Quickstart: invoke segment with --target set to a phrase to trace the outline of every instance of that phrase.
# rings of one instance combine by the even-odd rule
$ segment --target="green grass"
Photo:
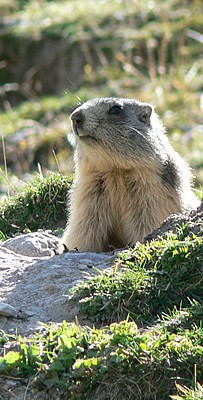
[[[158,239],[144,245],[139,243],[134,249],[125,251],[119,255],[114,272],[103,272],[101,275],[83,283],[75,289],[76,293],[75,296],[79,300],[81,307],[81,312],[95,318],[96,321],[119,321],[129,317],[136,321],[139,324],[153,323],[155,317],[162,314],[175,306],[189,307],[188,306],[193,298],[203,303],[203,294],[202,290],[203,278],[202,268],[203,258],[203,246],[202,242],[203,230],[200,230],[198,236],[187,234],[188,227],[181,228],[178,235],[172,234],[168,234],[166,238]]]
[[[173,396],[170,396],[171,399],[176,400],[199,400],[203,398],[203,386],[199,384],[196,384],[195,389],[190,389],[188,388],[177,384],[178,394]]]
[[[171,24],[174,32],[197,23],[201,24],[201,16],[199,13],[201,9],[200,4],[196,1],[187,2],[187,5],[183,5],[177,0],[167,1],[159,4],[159,7],[152,3],[147,6],[142,2],[133,0],[123,1],[116,1],[113,5],[111,0],[104,0],[96,3],[92,0],[87,0],[85,3],[80,0],[74,0],[64,1],[59,2],[45,1],[43,3],[35,1],[24,2],[24,7],[16,13],[18,24],[12,28],[17,34],[38,37],[43,34],[58,35],[62,33],[64,37],[68,37],[70,41],[75,37],[80,40],[87,39],[91,33],[98,37],[105,37],[105,33],[97,30],[99,24],[102,28],[106,27],[106,34],[108,38],[110,33],[114,33],[115,38],[123,36],[119,28],[121,23],[125,24],[126,32],[131,39],[129,44],[133,45],[134,33],[132,29],[132,18],[135,18],[133,28],[137,28],[138,32],[138,37],[142,36],[150,38],[152,34],[158,36],[160,31],[166,33],[170,32]],[[113,25],[108,25],[110,19]]]
[[[60,97],[54,96],[46,96],[39,100],[33,100],[22,102],[20,105],[6,111],[2,111],[0,114],[1,122],[2,129],[5,137],[10,134],[13,134],[19,130],[29,126],[31,121],[38,122],[46,126],[52,125],[57,118],[58,123],[62,118],[65,124],[66,120],[69,123],[68,118],[73,109],[78,105],[79,101],[77,96],[71,93],[67,93]],[[84,91],[81,91],[81,96],[85,97]],[[77,95],[80,96],[80,90]],[[87,99],[87,92],[86,94],[86,101]]]
[[[55,229],[61,227],[65,227],[67,216],[67,211],[66,207],[68,191],[70,187],[72,180],[59,174],[50,174],[44,179],[39,176],[38,175],[32,184],[26,184],[24,188],[14,196],[11,196],[0,204],[0,223],[2,234],[1,232],[2,237],[8,236],[12,236],[23,232],[34,231],[38,229]]]

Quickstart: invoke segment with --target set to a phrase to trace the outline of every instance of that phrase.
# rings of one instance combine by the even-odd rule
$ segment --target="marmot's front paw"
[[[108,252],[112,252],[117,249],[116,248],[114,245],[109,244],[108,247]]]
[[[58,255],[66,253],[71,251],[73,252],[77,252],[79,251],[77,247],[76,247],[72,250],[71,250],[67,247],[65,243],[61,243],[61,244],[58,248],[54,249],[53,250],[55,255]]]
[[[65,245],[67,244],[62,243],[60,246],[55,249],[53,249],[55,255],[58,255],[63,254],[69,252],[69,250],[67,246]]]

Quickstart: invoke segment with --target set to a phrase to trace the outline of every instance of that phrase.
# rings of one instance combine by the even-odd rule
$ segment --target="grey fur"
[[[161,177],[163,181],[164,184],[168,185],[174,189],[178,188],[180,184],[178,177],[177,168],[177,167],[169,158],[164,164],[161,173]]]

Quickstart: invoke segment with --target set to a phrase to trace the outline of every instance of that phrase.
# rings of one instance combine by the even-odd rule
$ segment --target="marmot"
[[[118,248],[133,245],[137,241],[141,241],[156,228],[171,214],[182,212],[195,208],[199,205],[199,201],[192,190],[190,169],[186,163],[169,143],[164,126],[151,105],[134,99],[112,98],[98,98],[86,102],[77,108],[71,115],[72,126],[77,139],[77,145],[75,155],[75,180],[70,198],[70,217],[62,241],[70,249],[76,248],[80,251],[92,251],[97,252],[110,251],[111,246]]]

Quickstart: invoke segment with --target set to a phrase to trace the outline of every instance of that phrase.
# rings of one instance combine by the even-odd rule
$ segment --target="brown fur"
[[[133,244],[137,241],[143,241],[144,237],[160,225],[162,221],[171,214],[197,207],[199,203],[191,189],[190,182],[190,172],[186,164],[172,148],[164,132],[163,126],[152,109],[152,114],[145,124],[145,119],[138,121],[132,113],[135,107],[149,107],[139,102],[126,99],[97,99],[87,102],[72,114],[73,125],[78,141],[75,158],[76,176],[72,191],[70,203],[70,218],[62,240],[70,250],[77,247],[79,251],[93,251],[98,252],[109,251],[111,245],[119,248]],[[126,111],[121,116],[113,115],[113,123],[107,112],[118,100],[123,102]],[[117,124],[121,125],[123,119],[124,123],[118,137]],[[133,140],[129,138],[129,130],[134,135]],[[169,176],[164,175],[164,165]],[[77,116],[79,120],[75,121],[73,115]],[[82,112],[83,120],[79,121],[80,116]],[[139,115],[137,108],[134,113]]]

